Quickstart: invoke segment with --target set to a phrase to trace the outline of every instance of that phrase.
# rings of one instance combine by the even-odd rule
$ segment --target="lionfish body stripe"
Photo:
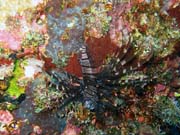
[[[84,87],[85,87],[83,91],[83,95],[84,103],[85,107],[91,110],[92,110],[96,109],[96,105],[98,101],[98,93],[96,85],[95,87],[96,81],[96,76],[99,72],[99,68],[96,68],[92,66],[92,63],[87,51],[87,49],[84,45],[80,50],[81,50],[80,57],[80,62],[81,68],[83,75]]]

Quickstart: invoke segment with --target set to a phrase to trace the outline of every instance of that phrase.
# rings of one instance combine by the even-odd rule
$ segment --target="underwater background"
[[[180,135],[180,0],[0,0],[0,107],[0,135]]]

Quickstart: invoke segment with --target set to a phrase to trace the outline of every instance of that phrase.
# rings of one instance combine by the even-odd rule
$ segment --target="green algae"
[[[44,35],[41,34],[37,32],[29,31],[31,32],[26,33],[25,37],[22,43],[23,46],[30,47],[28,46],[38,47],[39,45],[43,45],[45,43],[45,39]]]
[[[160,2],[156,1],[152,2],[149,4],[145,4],[143,5],[139,4],[135,6],[129,11],[125,17],[126,17],[132,29],[131,36],[131,42],[133,46],[136,50],[142,50],[139,48],[153,48],[148,50],[143,49],[143,53],[146,54],[150,52],[151,51],[153,51],[154,57],[158,57],[163,58],[170,55],[175,51],[174,49],[175,45],[179,42],[180,35],[180,31],[178,27],[177,28],[178,24],[176,20],[170,16],[162,13],[160,5]]]
[[[163,120],[161,121],[170,125],[176,125],[180,124],[180,110],[178,101],[176,101],[167,97],[163,96],[157,98],[157,102],[155,103],[153,111],[155,116],[161,120]]]
[[[10,81],[10,84],[6,92],[12,97],[16,97],[16,98],[20,96],[20,95],[24,93],[25,89],[25,87],[20,87],[18,84],[18,79],[23,76],[24,72],[23,74],[23,70],[20,66],[20,62],[18,59],[15,63],[15,68],[13,73],[13,77]]]

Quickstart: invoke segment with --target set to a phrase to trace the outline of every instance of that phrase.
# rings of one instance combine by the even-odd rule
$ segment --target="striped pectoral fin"
[[[133,55],[133,50],[129,42],[128,44],[122,45],[112,56],[112,60],[106,65],[109,66],[111,68],[113,68],[109,70],[114,70],[114,68],[115,68],[120,65],[124,65],[134,57],[132,57]]]
[[[58,109],[62,109],[67,105],[73,101],[76,97],[78,95],[74,95],[76,96],[72,96],[67,98],[62,98],[60,102],[60,107],[59,105]]]
[[[133,59],[132,66],[133,64],[134,68],[136,68],[136,69],[140,67],[147,62],[153,57],[153,49],[151,45],[147,46],[145,49],[145,47],[139,48],[139,50],[136,55],[136,59],[134,61]]]
[[[123,66],[133,60],[136,56],[134,53],[135,52],[133,48],[129,50],[124,57],[120,62],[121,66]]]
[[[134,60],[128,63],[121,68],[122,73],[124,74],[128,72],[129,71],[131,71],[139,69],[141,67],[142,67],[143,64],[139,62],[139,59],[135,58]]]
[[[145,55],[140,54],[136,54],[134,58],[130,61],[123,65],[125,66],[122,66],[122,69],[131,70],[136,70],[140,68],[152,58],[153,54],[153,52],[148,52],[150,53],[146,53]]]
[[[100,101],[100,102],[103,108],[107,108],[112,110],[113,111],[117,111],[118,108],[112,103],[108,100],[104,100]]]
[[[131,70],[135,70],[139,68],[145,63],[152,57],[152,53],[150,52],[145,54],[140,50],[136,51],[138,50],[135,50],[135,48],[131,47],[127,53],[119,63],[121,63],[117,65],[118,67],[116,68],[120,71],[124,71],[121,73],[125,73],[127,71]]]
[[[122,45],[120,49],[119,48],[118,52],[116,52],[115,58],[119,59],[119,61],[123,59],[124,57],[129,51],[131,47],[129,43],[125,45]]]

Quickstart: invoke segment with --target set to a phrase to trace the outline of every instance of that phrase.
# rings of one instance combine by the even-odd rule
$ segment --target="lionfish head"
[[[92,100],[88,99],[84,101],[84,107],[90,110],[91,111],[95,111],[96,109],[96,102],[95,104]]]

